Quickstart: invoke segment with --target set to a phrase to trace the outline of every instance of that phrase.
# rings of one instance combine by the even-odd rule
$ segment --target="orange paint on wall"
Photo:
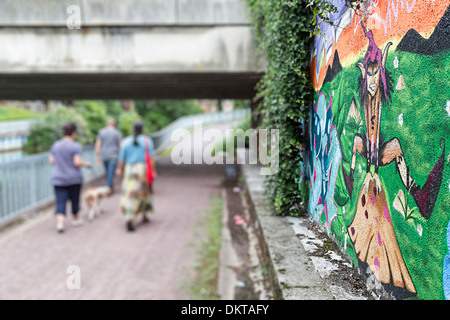
[[[443,15],[450,4],[450,0],[379,0],[378,5],[370,10],[370,14],[377,14],[385,21],[386,27],[381,23],[376,23],[375,18],[366,18],[362,21],[368,29],[372,30],[376,44],[381,48],[389,41],[393,42],[395,48],[403,36],[412,28],[422,34],[426,33],[430,34],[440,20]],[[318,90],[322,85],[328,67],[332,62],[336,48],[339,53],[339,57],[343,66],[355,62],[359,54],[367,47],[368,43],[360,24],[361,20],[357,12],[354,16],[352,22],[344,29],[336,45],[333,41],[333,53],[327,64],[325,64],[321,69],[317,80],[315,71],[317,60],[317,56],[313,58],[311,62],[310,73],[315,89]],[[370,26],[377,26],[377,28],[370,28]],[[411,9],[409,13],[407,9]]]

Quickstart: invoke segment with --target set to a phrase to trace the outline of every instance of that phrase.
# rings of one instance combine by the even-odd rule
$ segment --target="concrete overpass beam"
[[[208,28],[196,27],[185,28],[177,27],[163,27],[147,28],[141,27],[127,28],[123,27],[85,28],[78,30],[70,30],[66,28],[4,28],[0,29],[0,42],[2,46],[0,53],[0,73],[20,72],[153,72],[241,72],[258,71],[258,58],[255,54],[255,47],[250,27],[241,26],[221,26]]]
[[[1,0],[0,5],[0,26],[66,26],[67,15],[67,7],[74,5],[78,6],[81,11],[82,26],[145,26],[172,25],[203,25],[232,24],[249,24],[246,1],[242,0],[38,0]]]

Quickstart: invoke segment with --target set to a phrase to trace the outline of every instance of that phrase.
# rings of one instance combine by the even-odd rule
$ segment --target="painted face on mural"
[[[367,89],[371,96],[375,96],[377,92],[379,87],[380,75],[380,67],[378,63],[372,63],[368,65],[367,70],[366,77],[367,75]]]

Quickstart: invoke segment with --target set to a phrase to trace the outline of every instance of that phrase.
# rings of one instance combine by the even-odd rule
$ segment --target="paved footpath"
[[[0,232],[0,299],[174,299],[181,300],[190,298],[186,286],[192,276],[196,259],[195,246],[198,223],[209,207],[212,196],[220,196],[223,177],[223,167],[214,165],[173,165],[169,157],[158,161],[158,178],[155,185],[155,213],[151,217],[151,223],[139,225],[134,233],[127,232],[118,210],[119,196],[115,194],[104,203],[105,213],[90,223],[87,219],[87,210],[84,204],[81,213],[85,223],[80,227],[74,227],[68,224],[64,233],[59,235],[56,231],[54,218],[50,210],[19,225]],[[73,281],[79,270],[80,288],[71,289],[78,284]]]

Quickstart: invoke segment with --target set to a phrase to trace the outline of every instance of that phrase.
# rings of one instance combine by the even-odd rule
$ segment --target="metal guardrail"
[[[21,149],[26,142],[30,131],[30,129],[34,120],[27,119],[23,120],[3,121],[0,122],[0,151],[7,151]]]
[[[0,225],[4,225],[24,213],[54,200],[54,191],[50,182],[51,166],[49,162],[48,153],[35,154],[37,155],[28,156],[18,161],[5,163],[0,165]],[[95,152],[92,145],[83,149],[82,156],[84,160],[94,165],[91,169],[81,168],[84,179],[84,183],[88,183],[104,175],[104,166],[95,162]]]
[[[28,133],[31,127],[34,120],[26,119],[24,120],[17,120],[3,121],[1,122],[0,131],[0,136],[5,135],[9,135],[14,134],[18,132],[23,134],[23,132]]]
[[[203,126],[208,125],[242,119],[250,115],[250,109],[238,109],[233,111],[225,112],[221,112],[202,114],[186,116],[180,118],[176,120],[166,127],[159,131],[148,135],[153,139],[154,147],[157,152],[162,149],[166,147],[171,141],[171,136],[173,131],[179,129],[189,129],[194,127],[197,122],[201,122]]]
[[[32,211],[40,206],[51,203],[54,199],[54,191],[50,182],[51,166],[48,159],[48,152],[25,157],[17,161],[0,164],[0,226],[8,223],[26,212]],[[193,128],[196,122],[200,122],[204,125],[231,121],[245,118],[250,113],[250,109],[239,109],[234,111],[186,116],[175,121],[163,129],[150,135],[154,142],[155,150],[158,152],[171,142],[171,135],[174,130],[179,129],[188,129]],[[89,183],[105,175],[103,164],[97,164],[95,160],[95,153],[93,145],[83,148],[82,158],[87,162],[89,162],[94,166],[90,169],[82,168],[84,183]]]

